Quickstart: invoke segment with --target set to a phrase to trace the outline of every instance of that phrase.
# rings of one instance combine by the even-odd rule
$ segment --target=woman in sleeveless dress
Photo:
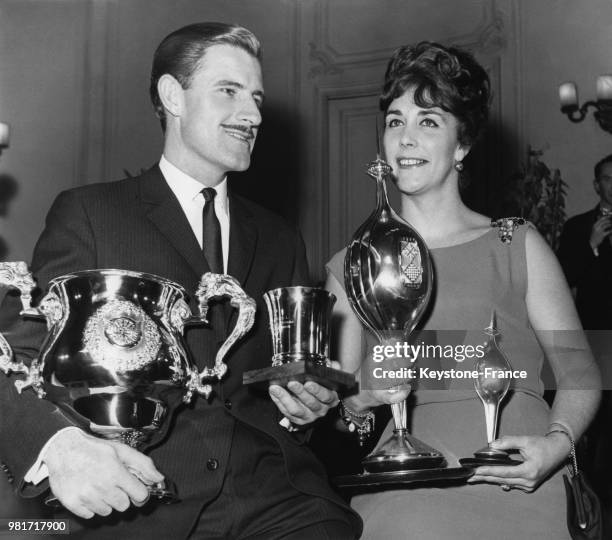
[[[400,215],[418,231],[429,247],[433,259],[435,290],[428,310],[420,325],[423,329],[464,331],[464,343],[475,345],[484,342],[492,311],[496,313],[501,348],[515,371],[526,371],[526,378],[516,379],[500,410],[496,448],[519,452],[524,463],[516,466],[480,466],[466,484],[442,488],[424,487],[355,495],[352,504],[365,521],[364,538],[380,540],[412,538],[421,540],[534,539],[569,539],[565,515],[567,504],[561,475],[573,442],[581,436],[596,411],[599,399],[599,376],[579,331],[580,326],[568,287],[551,249],[531,225],[515,219],[494,221],[465,207],[459,192],[459,178],[464,160],[487,118],[490,92],[488,75],[469,53],[458,49],[425,42],[397,49],[389,63],[380,104],[385,117],[384,151],[401,195]],[[415,389],[410,397],[410,433],[441,451],[452,468],[486,443],[483,406],[474,390],[473,380],[451,379],[442,390]],[[359,374],[360,365],[377,341],[361,324],[351,309],[344,288],[344,250],[329,261],[327,288],[337,296],[336,315],[341,322],[336,334],[338,358],[345,369]],[[359,395],[343,400],[348,420],[359,426],[367,412],[380,405],[400,401],[409,395],[409,388],[385,390],[362,389]],[[558,388],[552,408],[543,399],[542,370],[546,361]],[[573,335],[572,355],[556,345]],[[451,368],[457,359],[443,359],[441,368]],[[390,424],[381,438],[382,442],[392,433]],[[574,383],[578,372],[581,378],[580,390]]]

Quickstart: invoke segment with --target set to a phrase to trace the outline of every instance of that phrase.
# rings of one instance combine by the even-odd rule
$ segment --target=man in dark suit
[[[323,467],[306,445],[309,425],[338,403],[336,394],[314,383],[289,383],[287,390],[273,385],[269,396],[257,394],[242,386],[243,371],[270,365],[271,347],[262,295],[269,289],[308,282],[305,252],[300,235],[279,218],[260,207],[231,193],[225,179],[227,172],[246,170],[261,120],[263,95],[259,43],[253,34],[244,28],[220,23],[201,23],[182,28],[166,37],[155,52],[151,80],[151,97],[164,131],[164,150],[160,163],[136,178],[78,188],[60,194],[52,206],[34,254],[32,268],[42,290],[51,278],[74,271],[96,268],[119,268],[164,276],[193,291],[201,275],[208,270],[231,273],[258,304],[255,326],[225,357],[230,371],[216,386],[211,400],[201,398],[177,411],[166,439],[145,455],[127,446],[94,437],[73,426],[60,410],[28,391],[18,396],[13,386],[14,378],[0,377],[0,454],[23,495],[37,495],[47,484],[66,509],[80,517],[73,525],[89,538],[287,538],[357,538],[362,522],[329,487]],[[187,330],[186,341],[199,368],[212,363],[217,347],[226,338],[229,322],[219,306],[212,327]],[[42,324],[14,322],[7,336],[17,354],[34,359],[45,331]],[[175,483],[182,502],[173,505],[147,504],[148,486],[163,481],[165,475]],[[18,297],[10,293],[2,312],[13,312]]]
[[[569,284],[575,291],[576,306],[584,328],[589,331],[591,346],[603,373],[604,389],[599,410],[586,435],[586,469],[603,503],[606,514],[610,515],[612,504],[612,469],[610,465],[610,455],[612,451],[612,437],[610,433],[612,418],[612,400],[609,383],[610,371],[609,363],[612,352],[610,348],[612,327],[612,155],[607,155],[594,166],[594,188],[600,199],[599,203],[594,209],[569,219],[564,226],[560,240],[558,256]]]
[[[584,328],[588,330],[612,330],[612,244],[611,240],[612,226],[612,154],[597,162],[595,166],[594,188],[600,198],[599,204],[594,209],[569,219],[564,226],[560,240],[558,255],[570,287],[575,288],[577,309]]]

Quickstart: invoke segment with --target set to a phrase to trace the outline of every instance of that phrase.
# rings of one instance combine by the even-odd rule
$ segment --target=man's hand
[[[288,420],[297,425],[305,425],[313,422],[319,418],[325,416],[331,407],[335,407],[338,403],[338,397],[336,392],[328,389],[312,381],[308,381],[304,384],[294,381],[290,381],[287,385],[286,389],[277,385],[271,385],[269,389],[270,396],[280,411]]]
[[[149,494],[147,486],[162,482],[164,477],[157,469],[150,458],[122,443],[108,441],[91,436],[81,431],[71,430],[59,435],[46,450],[44,461],[48,469],[51,490],[65,508],[82,518],[89,519],[95,515],[108,516],[114,509],[121,512],[128,509],[131,503],[140,507],[148,500]]]
[[[602,216],[595,222],[591,231],[590,240],[590,245],[593,250],[597,249],[604,239],[612,233],[612,221],[611,216]]]

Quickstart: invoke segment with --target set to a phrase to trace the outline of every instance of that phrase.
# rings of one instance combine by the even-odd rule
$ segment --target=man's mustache
[[[253,128],[248,126],[237,124],[222,124],[224,128],[240,131],[250,138],[254,138],[255,134]]]

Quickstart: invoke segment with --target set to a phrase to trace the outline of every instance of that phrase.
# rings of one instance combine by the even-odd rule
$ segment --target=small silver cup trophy
[[[427,306],[433,285],[433,270],[428,249],[419,234],[393,211],[388,202],[385,180],[391,173],[391,167],[380,158],[380,143],[377,136],[378,150],[377,159],[369,164],[367,172],[377,183],[377,205],[375,210],[356,232],[347,250],[345,261],[345,286],[350,304],[361,322],[372,331],[381,343],[394,345],[400,338],[407,341]],[[362,461],[363,468],[369,472],[404,471],[445,467],[447,462],[440,452],[417,439],[408,432],[406,401],[391,405],[395,428],[391,437],[377,450]]]
[[[24,262],[0,263],[0,284],[20,290],[23,317],[44,318],[47,324],[47,333],[37,358],[29,366],[15,359],[8,341],[0,333],[0,369],[8,375],[12,372],[25,374],[25,380],[16,380],[15,385],[19,393],[30,386],[40,398],[46,398],[61,408],[76,425],[97,436],[122,442],[143,451],[160,441],[166,433],[171,414],[182,402],[189,403],[196,392],[208,399],[212,389],[210,381],[224,377],[227,367],[223,360],[227,352],[253,325],[256,307],[254,300],[247,295],[232,276],[208,273],[202,276],[196,291],[200,313],[193,315],[187,303],[187,294],[181,286],[167,279],[154,275],[115,269],[86,270],[58,277],[50,281],[48,291],[37,307],[31,307],[31,292],[36,285]],[[183,338],[184,326],[191,324],[206,324],[209,300],[228,295],[232,306],[240,310],[235,328],[216,354],[214,367],[196,368],[189,357]],[[178,501],[178,494],[167,484],[150,488],[151,496],[163,502]],[[46,502],[57,504],[52,497]]]
[[[520,461],[511,459],[505,450],[492,448],[491,443],[497,438],[497,427],[500,404],[506,395],[511,385],[511,378],[502,375],[512,369],[511,365],[498,345],[496,339],[500,335],[497,329],[496,317],[493,311],[490,323],[485,332],[489,337],[485,345],[484,356],[476,359],[474,368],[478,375],[474,382],[476,392],[484,406],[488,445],[474,453],[474,457],[460,459],[459,463],[465,467],[477,467],[481,465],[518,465]]]
[[[357,390],[354,375],[332,368],[329,359],[329,339],[332,310],[336,299],[333,294],[319,288],[297,286],[274,289],[265,293],[264,297],[268,310],[273,349],[272,363],[271,367],[245,372],[242,377],[245,385],[255,384],[266,387],[270,384],[278,384],[284,386],[291,380],[302,382],[311,380],[336,391],[341,395],[346,395]]]

